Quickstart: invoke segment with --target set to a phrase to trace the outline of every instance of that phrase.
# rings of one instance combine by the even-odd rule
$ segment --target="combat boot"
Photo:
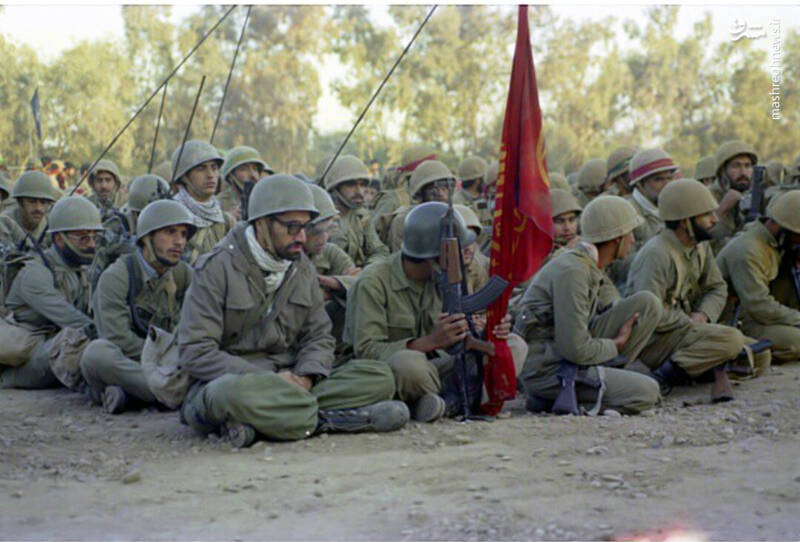
[[[665,396],[671,393],[674,386],[687,383],[691,380],[685,371],[670,360],[668,360],[648,375],[654,378],[659,384],[661,394]]]
[[[388,432],[400,429],[408,422],[410,416],[408,408],[402,401],[383,401],[359,408],[330,410],[318,410],[318,423],[315,433],[332,432],[346,432],[351,433],[368,431],[379,432]]]
[[[102,393],[102,404],[105,411],[110,414],[118,414],[124,411],[127,407],[129,401],[126,393],[120,386],[108,385]]]
[[[425,393],[413,406],[413,411],[412,415],[415,420],[426,423],[435,421],[444,415],[447,407],[445,400],[437,394],[431,393]]]
[[[238,448],[249,447],[256,439],[256,432],[253,426],[249,424],[235,421],[230,421],[223,424],[220,428],[220,436],[224,439],[230,442],[233,447]]]

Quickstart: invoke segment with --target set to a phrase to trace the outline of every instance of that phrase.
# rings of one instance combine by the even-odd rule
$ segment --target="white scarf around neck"
[[[262,248],[256,237],[254,226],[251,224],[246,227],[245,232],[245,236],[251,253],[260,269],[266,273],[265,282],[267,293],[270,294],[277,290],[283,280],[285,273],[293,262],[290,260],[279,260],[275,258],[267,251]]]
[[[633,192],[632,196],[635,201],[648,213],[652,215],[657,217],[659,216],[657,207],[636,187]]]

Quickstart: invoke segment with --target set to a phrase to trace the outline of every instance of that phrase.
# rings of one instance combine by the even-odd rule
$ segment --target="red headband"
[[[400,171],[406,171],[413,172],[419,164],[427,160],[431,160],[436,159],[436,155],[432,154],[419,160],[397,168]]]
[[[657,169],[669,167],[678,169],[677,167],[671,158],[664,158],[643,165],[632,171],[630,175],[631,179],[638,179]]]

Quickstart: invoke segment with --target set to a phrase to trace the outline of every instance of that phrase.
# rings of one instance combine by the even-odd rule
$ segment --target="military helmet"
[[[295,172],[297,173],[293,173],[293,176],[307,183],[308,184],[315,184],[313,179],[312,179],[307,175],[305,173],[299,172]]]
[[[578,173],[578,178],[577,183],[579,188],[585,192],[598,192],[601,190],[606,178],[606,168],[605,161],[599,158],[595,158],[585,162]]]
[[[189,210],[183,205],[177,201],[165,199],[160,199],[148,203],[142,210],[137,219],[136,241],[140,242],[149,234],[166,227],[178,225],[187,225],[189,230],[189,238],[191,238],[197,231],[193,216]],[[164,182],[162,178],[158,180]]]
[[[43,199],[54,201],[58,200],[58,195],[48,176],[42,172],[37,170],[31,170],[23,173],[17,180],[12,189],[12,197],[17,198],[25,197]]]
[[[152,173],[157,176],[161,177],[169,183],[171,182],[172,172],[172,167],[170,161],[164,161],[157,165],[154,169]]]
[[[713,211],[718,207],[718,203],[706,186],[694,179],[688,178],[681,178],[668,183],[658,195],[658,205],[659,217],[665,221],[671,221],[694,217]]]
[[[548,172],[548,176],[550,183],[550,190],[559,189],[569,191],[571,191],[571,188],[566,178],[562,173],[558,172]]]
[[[41,159],[33,157],[27,159],[24,166],[24,171],[37,170],[42,169],[43,165]]]
[[[397,169],[404,172],[413,172],[423,161],[428,160],[436,159],[436,150],[427,145],[423,144],[406,149],[402,154],[401,164]]]
[[[583,209],[571,191],[558,188],[550,189],[551,211],[551,215],[553,219],[560,215],[571,212],[580,213]]]
[[[148,174],[136,177],[132,180],[129,186],[129,191],[127,203],[127,209],[134,211],[139,212],[150,203],[163,198],[169,194],[169,184],[162,178],[156,175]]]
[[[716,174],[716,159],[712,154],[701,158],[697,163],[695,167],[695,173],[694,177],[699,180],[706,178],[713,178]]]
[[[324,180],[325,189],[329,191],[335,188],[344,182],[360,180],[371,180],[373,176],[371,172],[363,162],[358,158],[352,155],[345,155],[337,158],[329,170]]]
[[[248,146],[239,146],[231,149],[226,153],[222,168],[222,175],[223,180],[239,166],[248,163],[258,163],[264,170],[266,176],[275,172],[261,157],[257,150]]]
[[[455,177],[446,165],[440,161],[436,160],[426,160],[416,167],[411,176],[409,183],[409,194],[412,199],[420,197],[425,186],[438,180],[447,179],[455,181]]]
[[[777,160],[771,160],[765,164],[766,182],[769,185],[778,185],[782,184],[787,170],[783,166],[781,162]]]
[[[456,212],[461,216],[467,228],[472,229],[478,235],[482,232],[482,225],[477,215],[471,207],[461,204],[454,204],[453,207]]]
[[[716,165],[716,173],[717,177],[721,177],[721,171],[727,162],[733,158],[740,155],[746,155],[750,157],[754,165],[758,163],[758,157],[755,151],[750,145],[743,141],[739,140],[732,140],[724,143],[720,146],[715,155]]]
[[[487,161],[478,156],[470,156],[461,161],[458,167],[458,178],[462,181],[470,181],[479,179],[483,181],[487,173],[488,167]]]
[[[485,184],[490,185],[496,183],[498,179],[499,173],[499,160],[494,160],[489,164],[486,175],[485,180]]]
[[[190,140],[185,143],[182,153],[180,144],[173,152],[171,162],[171,169],[170,176],[175,171],[174,181],[178,181],[193,168],[208,161],[214,161],[221,167],[224,162],[223,158],[214,146],[207,142],[199,140]],[[179,154],[180,156],[180,164],[177,164]]]
[[[666,152],[661,149],[656,148],[654,149],[644,149],[637,152],[630,161],[630,176],[629,185],[633,186],[637,183],[654,174],[666,171],[670,171],[674,172],[679,169],[678,165],[672,160]]]
[[[608,157],[606,161],[606,167],[607,171],[606,175],[606,179],[612,179],[624,173],[629,171],[631,159],[632,159],[639,149],[634,146],[623,146],[614,150]]]
[[[118,188],[121,186],[121,176],[119,168],[113,161],[104,159],[99,161],[98,161],[94,168],[93,167],[88,176],[88,182],[91,187],[93,187],[97,174],[102,171],[105,171],[113,175],[116,184]]]
[[[580,222],[582,239],[590,243],[600,243],[609,241],[628,234],[644,222],[642,218],[628,201],[618,196],[603,195],[595,198],[586,206],[582,213]]]
[[[575,188],[577,185],[578,178],[579,174],[578,172],[572,172],[566,175],[566,177],[567,183],[570,185],[571,189]]]
[[[769,218],[776,222],[782,227],[795,233],[800,234],[800,190],[795,189],[782,194],[771,202],[768,206],[766,213]]]
[[[57,201],[50,212],[48,232],[52,233],[69,231],[88,230],[102,231],[103,227],[100,214],[97,208],[89,200],[82,196],[68,196]]]
[[[315,171],[315,182],[321,186],[325,186],[324,180],[322,177],[328,167],[334,156],[334,154],[330,154],[323,159],[317,163]]]
[[[292,176],[285,174],[274,174],[261,178],[252,190],[248,204],[248,221],[252,222],[262,217],[292,211],[306,211],[310,213],[312,220],[318,216],[319,212],[314,204],[314,199],[308,184]]]
[[[440,255],[441,247],[440,248],[442,220],[448,210],[448,205],[441,202],[426,202],[415,206],[406,216],[403,227],[403,241],[401,247],[402,254],[413,258],[424,259],[435,258]],[[468,229],[458,212],[453,214],[456,234],[462,247],[467,247],[476,241],[476,234]]]
[[[340,214],[335,206],[329,193],[321,187],[315,184],[306,183],[306,185],[311,191],[313,197],[314,205],[319,214],[313,221],[313,223],[319,223],[336,216]]]

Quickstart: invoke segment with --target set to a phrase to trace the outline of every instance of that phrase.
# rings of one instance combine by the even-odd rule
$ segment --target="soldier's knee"
[[[640,411],[651,409],[660,403],[661,399],[660,387],[656,380],[648,376],[643,375],[644,377],[641,384],[641,406]]]
[[[515,368],[516,376],[521,374],[528,352],[528,344],[518,335],[512,332],[507,340],[507,343],[511,352]]]
[[[425,355],[421,352],[410,350],[401,350],[389,357],[386,362],[394,374],[396,378],[401,378],[405,380],[415,380],[426,377],[429,372],[428,365],[429,363]]]
[[[96,339],[88,344],[81,355],[80,364],[81,371],[84,375],[85,379],[87,374],[91,375],[96,373],[98,364],[102,363],[107,357],[108,341],[104,339]]]
[[[741,331],[735,328],[726,326],[720,326],[718,338],[722,352],[721,358],[726,359],[734,359],[741,353],[745,343],[745,338]]]
[[[360,374],[364,376],[369,382],[376,394],[391,398],[394,394],[396,385],[393,371],[391,367],[383,361],[362,359],[358,360],[351,360],[346,363],[357,366]]]
[[[640,313],[641,317],[646,318],[656,318],[660,315],[662,306],[661,300],[653,293],[646,290],[641,290],[628,297],[636,307],[636,311]]]

